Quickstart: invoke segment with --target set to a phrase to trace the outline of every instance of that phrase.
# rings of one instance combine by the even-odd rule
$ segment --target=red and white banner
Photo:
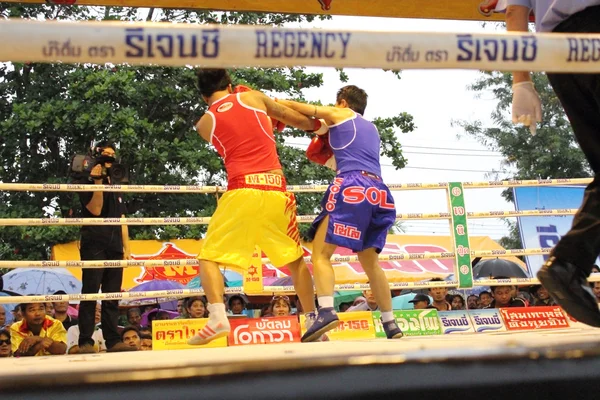
[[[231,346],[255,344],[287,343],[292,342],[300,342],[300,326],[296,316],[290,316],[286,317],[275,317],[255,319],[230,319],[231,329],[228,339],[228,345]]]
[[[567,319],[561,308],[557,306],[548,306],[546,307],[538,307],[500,308],[500,312],[504,320],[507,330],[512,331],[547,329],[568,328],[569,324]]]

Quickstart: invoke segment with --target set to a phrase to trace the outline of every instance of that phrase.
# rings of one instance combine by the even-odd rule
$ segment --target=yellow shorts
[[[197,258],[227,265],[233,265],[244,268],[249,267],[255,250],[255,246],[259,246],[275,266],[282,266],[296,260],[303,255],[297,221],[296,202],[294,194],[290,192],[243,188],[228,191],[220,198],[217,208],[210,221],[204,243]]]

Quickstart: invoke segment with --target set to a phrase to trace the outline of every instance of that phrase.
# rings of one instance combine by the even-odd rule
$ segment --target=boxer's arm
[[[289,125],[305,131],[314,131],[322,125],[318,121],[308,117],[297,111],[280,104],[279,100],[276,102],[261,92],[254,91],[256,98],[260,100],[265,106],[267,115],[287,125]]]
[[[210,143],[210,138],[213,127],[213,119],[210,113],[205,113],[197,123],[196,125],[196,129],[200,136],[205,140]]]
[[[297,111],[304,115],[318,119],[324,119],[328,125],[339,123],[348,118],[352,115],[352,110],[345,108],[340,108],[325,106],[319,106],[288,100],[278,100],[278,103]]]
[[[506,10],[506,14],[505,18],[507,31],[512,32],[528,32],[529,30],[528,26],[529,20],[529,16],[531,11],[529,7],[521,5],[509,5]],[[522,82],[531,81],[530,71],[513,71],[513,84]]]

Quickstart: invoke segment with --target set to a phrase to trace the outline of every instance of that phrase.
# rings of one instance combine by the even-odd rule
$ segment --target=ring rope
[[[201,193],[210,194],[226,192],[227,188],[223,186],[146,185],[95,185],[73,184],[61,184],[13,183],[0,183],[0,190],[13,191],[47,191],[68,192],[75,191],[88,192],[97,191],[120,192],[141,192],[164,193]],[[572,179],[556,179],[522,180],[488,181],[462,182],[463,188],[523,187],[536,186],[579,185],[586,185],[592,182],[592,178],[576,178]],[[449,182],[439,182],[437,183],[408,183],[388,184],[390,191],[447,189]],[[294,193],[313,192],[325,192],[329,185],[287,185],[287,190]]]
[[[15,299],[18,303],[30,303],[76,301],[121,300],[132,300],[152,298],[156,298],[159,302],[164,300],[203,295],[205,294],[202,288],[196,289],[182,289],[140,292],[129,292],[61,295],[38,295],[11,297],[0,297],[0,304],[15,303]],[[450,281],[399,282],[389,282],[390,290],[411,289],[421,289],[439,287],[457,288],[458,280]],[[523,286],[540,285],[539,280],[534,278],[512,278],[508,279],[486,279],[476,280],[477,286],[499,286],[514,285]],[[340,284],[335,286],[336,291],[370,290],[369,284]],[[262,293],[295,293],[294,286],[265,286]],[[224,289],[226,294],[241,294],[244,287],[229,287]],[[588,278],[588,282],[600,282],[600,274],[593,274]]]
[[[0,268],[14,269],[21,268],[69,268],[73,267],[86,268],[120,268],[143,267],[170,266],[199,266],[198,260],[194,258],[192,259],[154,260],[101,260],[79,261],[0,261]],[[429,253],[412,253],[390,254],[379,254],[378,261],[401,261],[420,260],[443,259],[454,259],[456,255],[454,252],[433,252]],[[471,257],[500,257],[534,255],[546,255],[550,253],[551,248],[534,248],[530,249],[498,250],[491,250],[471,251]],[[359,262],[358,256],[354,255],[338,255],[334,254],[330,260],[335,263],[354,262]],[[262,264],[271,264],[270,258],[265,257],[260,259]],[[303,258],[306,263],[311,263],[311,257],[309,256]]]
[[[80,225],[84,226],[97,225],[207,225],[210,221],[212,217],[163,217],[161,218],[12,218],[0,219],[0,226],[22,226],[26,225],[31,226]],[[465,214],[470,218],[487,218],[510,217],[574,215],[578,209],[555,209],[551,210],[530,210],[508,211],[468,212]],[[437,213],[402,213],[396,215],[396,220],[412,220],[451,219],[451,214],[447,212],[441,212]],[[297,223],[308,223],[314,221],[318,215],[303,215],[297,217]]]
[[[0,59],[22,62],[119,63],[134,65],[187,66],[193,64],[205,67],[226,68],[244,65],[250,67],[299,67],[314,66],[380,68],[397,70],[406,69],[468,69],[505,71],[600,72],[600,64],[589,60],[594,50],[588,45],[600,39],[598,34],[466,33],[412,32],[389,32],[288,28],[260,26],[205,25],[139,22],[83,22],[31,21],[13,19],[0,21],[0,37],[4,38],[0,50]]]

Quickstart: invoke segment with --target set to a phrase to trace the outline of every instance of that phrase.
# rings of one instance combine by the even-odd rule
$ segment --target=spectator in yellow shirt
[[[65,354],[66,350],[66,330],[61,322],[45,314],[45,303],[29,303],[20,305],[23,315],[23,320],[12,324],[10,328],[12,349],[14,357],[25,356],[39,356],[48,355]]]

